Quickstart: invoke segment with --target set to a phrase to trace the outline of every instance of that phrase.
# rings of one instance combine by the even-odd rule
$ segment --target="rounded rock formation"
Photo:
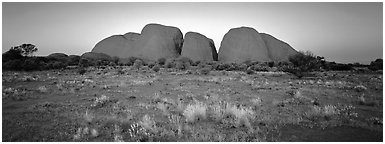
[[[189,32],[185,34],[185,37],[182,48],[181,56],[189,58],[194,61],[217,61],[217,53],[212,39],[210,39],[203,35],[195,32]]]
[[[181,48],[183,41],[183,36],[181,32],[178,28],[174,27],[166,26],[158,24],[147,24],[143,29],[141,33],[141,35],[135,42],[135,50],[137,50],[136,56],[142,58],[153,60],[156,60],[160,58],[175,58],[179,56],[181,52]]]
[[[115,35],[107,38],[103,40],[96,44],[92,51],[92,52],[103,53],[107,54],[112,57],[116,56],[121,58],[136,57],[152,60],[156,60],[163,57],[166,58],[175,58],[179,56],[181,52],[181,48],[183,41],[183,36],[181,32],[178,28],[174,27],[166,26],[158,24],[147,24],[142,30],[141,34],[133,33],[127,33],[123,35]]]
[[[109,55],[110,56],[115,56],[123,58],[126,57],[135,56],[134,43],[134,41],[138,39],[140,35],[141,34],[133,33],[127,33],[124,35],[115,35],[107,38],[97,43],[92,51],[93,52],[100,53],[104,53]]]
[[[235,62],[241,63],[247,60],[252,60],[266,62],[266,61],[270,61],[267,48],[263,40],[259,34],[255,29],[247,27],[239,27],[241,28],[236,28],[230,29],[228,33],[226,33],[221,43],[221,45],[218,54],[218,60],[226,63]]]
[[[46,57],[49,59],[61,60],[65,60],[68,59],[68,55],[67,55],[63,53],[53,53],[49,55]]]
[[[298,52],[295,50],[288,44],[268,34],[262,33],[260,33],[260,34],[266,45],[268,49],[270,59],[273,61],[277,62],[282,61],[288,61],[288,58],[293,55],[297,54]]]
[[[85,53],[81,55],[81,59],[87,59],[93,61],[101,60],[104,61],[104,60],[109,61],[112,59],[110,56],[104,53],[88,52]]]

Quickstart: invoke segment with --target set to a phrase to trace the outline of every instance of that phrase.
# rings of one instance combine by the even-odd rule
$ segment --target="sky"
[[[27,3],[2,2],[2,53],[6,52],[12,47],[27,43],[35,44],[39,50],[35,55],[45,56],[54,53],[62,53],[79,55],[91,51],[95,44],[107,37],[132,32],[140,33],[145,24],[154,23],[177,27],[182,31],[183,35],[189,31],[198,32],[213,40],[218,51],[224,35],[232,28],[244,26],[251,27],[262,33],[267,33],[287,43],[299,51],[308,51],[320,56],[324,56],[326,60],[344,63],[352,63],[356,62],[367,64],[376,59],[383,57],[383,4],[379,2],[367,2],[351,3],[347,2],[335,3],[318,3],[314,2],[308,3],[290,2],[282,3],[278,2],[270,3],[255,2],[243,3],[228,2],[224,3],[147,3],[136,3],[132,2],[120,3],[93,2],[83,3],[72,2],[62,3],[31,2]]]

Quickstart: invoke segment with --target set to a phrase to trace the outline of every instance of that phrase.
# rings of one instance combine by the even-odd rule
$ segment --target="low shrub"
[[[166,59],[164,58],[159,58],[157,61],[159,65],[163,65],[161,66],[165,65],[166,61]]]
[[[189,58],[185,57],[181,57],[176,60],[179,61],[183,63],[188,63],[190,65],[194,62]]]
[[[82,59],[79,60],[79,66],[82,67],[87,67],[91,65],[89,60],[87,59],[82,58]]]
[[[80,75],[84,75],[86,73],[86,69],[83,67],[79,67],[78,72]]]
[[[191,63],[192,66],[196,66],[200,65],[201,61],[196,61]]]
[[[203,68],[201,68],[199,72],[201,75],[208,75],[210,73],[211,69],[207,67]]]
[[[254,71],[249,67],[248,69],[247,67],[246,74],[248,74],[250,75],[254,73]]]
[[[150,68],[152,68],[156,65],[158,65],[156,63],[152,62],[148,62],[147,66]]]
[[[254,65],[253,65],[249,67],[251,70],[258,71],[266,72],[269,71],[269,67],[263,64],[256,64]]]
[[[248,68],[249,67],[245,64],[242,64],[238,65],[238,70],[241,71],[246,71]]]
[[[22,68],[23,60],[19,59],[15,59],[11,60],[7,60],[9,61],[3,63],[2,68],[5,70],[22,70]]]
[[[160,70],[160,66],[158,64],[152,67],[152,69],[153,71],[158,72]]]
[[[165,62],[165,67],[168,68],[175,68],[176,64],[175,60],[173,59],[167,59],[166,64]]]
[[[348,71],[353,69],[352,65],[346,64],[344,64],[332,62],[328,64],[327,65],[328,70],[337,71]]]
[[[383,68],[383,60],[381,59],[376,59],[376,60],[371,62],[368,68],[369,69],[373,71],[382,70]]]
[[[143,65],[143,61],[139,59],[136,59],[133,65],[133,68],[139,70]]]
[[[231,67],[230,64],[224,63],[219,63],[216,68],[216,70],[220,71],[225,70],[227,70]]]
[[[35,70],[39,70],[40,68],[41,63],[34,58],[28,58],[22,63],[21,68],[22,66],[23,70],[28,71]]]
[[[289,57],[289,61],[293,64],[294,68],[292,68],[288,69],[288,72],[292,73],[298,77],[299,78],[303,77],[306,73],[314,71],[317,71],[321,69],[322,65],[324,62],[324,58],[319,56],[315,56],[315,55],[308,51],[306,52],[300,52],[297,54]]]

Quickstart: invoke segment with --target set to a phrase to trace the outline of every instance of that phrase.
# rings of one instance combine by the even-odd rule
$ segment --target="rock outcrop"
[[[273,61],[277,62],[282,61],[288,61],[288,58],[293,55],[297,54],[298,52],[295,50],[288,44],[268,34],[262,33],[260,33],[261,36],[264,41],[266,46],[267,46],[270,59]]]
[[[181,56],[189,58],[194,61],[217,61],[217,52],[215,48],[213,40],[208,38],[205,36],[201,34],[194,32],[189,32],[185,34],[185,36],[182,48]]]
[[[135,56],[134,42],[140,37],[140,34],[134,33],[127,33],[124,35],[115,35],[107,38],[103,40],[96,44],[92,52],[100,53],[104,53],[110,55],[110,56],[125,57]]]
[[[137,50],[136,56],[143,58],[152,60],[156,60],[160,58],[175,58],[179,56],[181,52],[181,49],[183,41],[183,37],[182,33],[179,29],[175,27],[165,26],[158,24],[147,24],[143,29],[141,33],[141,35],[135,42],[135,48],[133,49]]]
[[[127,33],[124,35],[115,35],[107,38],[103,40],[96,44],[92,51],[92,52],[103,53],[107,54],[110,56],[116,56],[121,58],[136,57],[153,60],[156,60],[163,57],[166,58],[175,58],[179,56],[181,52],[181,48],[183,41],[183,36],[180,30],[175,27],[165,26],[157,24],[148,24],[142,30],[141,34],[133,33]]]
[[[221,43],[221,45],[218,54],[218,60],[226,63],[233,62],[237,62],[239,63],[248,60],[262,61],[263,62],[270,61],[267,48],[263,40],[259,34],[255,29],[247,27],[239,27],[241,28],[236,28],[230,29],[228,33],[226,33]]]
[[[234,28],[229,30],[223,38],[218,53],[215,48],[213,40],[201,34],[194,32],[190,32],[186,33],[184,41],[181,31],[178,28],[174,27],[157,24],[148,24],[142,29],[141,34],[129,32],[123,35],[115,35],[99,41],[91,51],[95,53],[104,53],[111,57],[116,56],[120,58],[136,57],[149,60],[156,60],[160,58],[169,58],[186,57],[196,61],[219,61],[227,63],[235,62],[240,63],[248,60],[264,62],[271,61],[279,62],[280,61],[288,61],[288,57],[298,53],[288,44],[268,34],[260,33],[253,28],[245,27]]]
[[[104,61],[102,60],[110,61],[112,58],[108,55],[104,53],[88,52],[85,53],[81,55],[81,59],[86,59],[92,61],[96,61],[100,60]]]
[[[66,61],[68,59],[68,55],[67,55],[63,53],[53,53],[49,55],[46,57],[46,58],[54,60]]]
[[[226,63],[233,62],[243,62],[247,60],[258,61],[262,62],[273,61],[277,62],[284,61],[288,61],[289,57],[298,53],[297,51],[293,49],[290,45],[268,34],[262,33],[258,33],[255,29],[247,27],[241,27],[239,28],[235,28],[231,29],[228,33],[226,33],[221,44],[218,54],[219,56],[218,60]]]

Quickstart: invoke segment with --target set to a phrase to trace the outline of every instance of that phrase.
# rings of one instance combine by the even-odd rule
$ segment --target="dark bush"
[[[77,65],[78,65],[81,57],[76,55],[71,55],[67,58],[70,59],[68,61],[68,65],[72,66]]]
[[[297,54],[289,57],[289,61],[293,64],[294,67],[288,69],[288,72],[292,73],[300,78],[305,74],[303,73],[308,73],[308,72],[320,70],[320,69],[322,65],[323,57],[316,56],[310,52],[309,51],[307,52],[300,52]]]
[[[79,66],[82,67],[87,67],[91,65],[89,60],[87,59],[81,58],[79,61]]]
[[[273,61],[269,62],[266,62],[269,67],[274,67],[275,66],[275,62]]]
[[[176,66],[176,62],[174,60],[170,59],[168,59],[165,64],[165,67],[168,68],[174,68]]]
[[[329,63],[327,67],[328,67],[328,70],[339,71],[348,71],[353,69],[353,66],[348,64],[344,64],[332,62],[330,63]]]
[[[256,64],[254,65],[253,65],[249,67],[251,70],[258,71],[266,72],[269,71],[269,67],[263,64]]]
[[[322,59],[314,55],[310,52],[305,52],[307,53],[301,52],[297,54],[289,57],[289,61],[296,67],[305,72],[313,71],[315,70],[319,70],[321,66],[321,61]]]
[[[119,63],[120,59],[119,57],[115,56],[112,57],[112,62],[116,64],[117,65]]]
[[[216,68],[216,70],[219,70],[220,71],[229,69],[231,67],[230,64],[224,63],[219,63]]]
[[[156,64],[157,66],[157,64],[153,62],[149,62],[147,66],[150,68],[153,68]]]
[[[247,68],[246,73],[247,74],[249,74],[250,75],[254,73],[254,72],[251,68],[252,67]]]
[[[110,66],[111,66],[115,67],[116,65],[116,63],[115,62],[111,62],[107,65]]]
[[[192,65],[190,64],[194,62],[189,58],[185,57],[181,57],[176,60],[184,63],[188,63],[188,65]]]
[[[80,75],[84,75],[86,73],[86,69],[83,67],[79,67],[78,72]]]
[[[176,61],[176,63],[175,68],[181,70],[185,70],[186,69],[184,63],[180,61]]]
[[[166,59],[164,58],[160,58],[157,60],[159,65],[164,65],[166,63]]]
[[[93,63],[91,62],[93,66],[108,66],[109,65],[111,61],[107,60],[97,60],[96,63]]]
[[[287,66],[281,71],[290,73],[294,75],[298,78],[302,78],[305,74],[305,72],[299,71],[301,70],[297,67],[289,66]]]
[[[34,52],[38,51],[38,49],[35,45],[31,44],[21,44],[23,45],[13,47],[10,49],[13,49],[19,51],[21,55],[26,56],[26,57],[31,56]]]
[[[20,51],[19,50],[11,49],[10,50],[6,52],[3,54],[2,55],[2,60],[3,62],[7,62],[13,60],[18,60],[23,59],[23,57]]]
[[[160,70],[160,66],[157,64],[153,66],[152,69],[153,71],[158,72]]]
[[[247,61],[242,62],[248,66],[246,67],[249,67],[253,65],[259,64],[259,62],[258,61],[246,60]]]
[[[191,65],[193,66],[197,66],[202,62],[200,61],[194,61],[196,62],[192,62]]]
[[[203,68],[200,69],[200,74],[204,75],[208,75],[210,73],[211,69],[207,67]]]
[[[40,62],[36,60],[38,59],[33,58],[27,58],[23,63],[21,67],[24,69],[22,70],[29,71],[36,70],[40,70]]]
[[[68,65],[67,64],[60,61],[52,61],[48,63],[47,64],[47,69],[59,69],[64,68]]]
[[[6,61],[8,62],[3,62],[2,68],[5,70],[22,70],[22,68],[23,60],[19,59],[15,59],[11,60]]]
[[[248,67],[247,65],[243,63],[243,64],[238,65],[238,66],[237,70],[241,71],[245,71],[249,68]]]
[[[283,62],[278,62],[277,66],[279,67],[282,66],[286,66],[290,65],[290,63],[285,61],[281,61]]]
[[[383,60],[381,59],[376,59],[376,60],[371,62],[368,68],[369,69],[373,71],[382,70],[383,68]]]
[[[129,57],[126,63],[127,66],[131,66],[134,65],[135,61],[139,58],[133,57]]]

